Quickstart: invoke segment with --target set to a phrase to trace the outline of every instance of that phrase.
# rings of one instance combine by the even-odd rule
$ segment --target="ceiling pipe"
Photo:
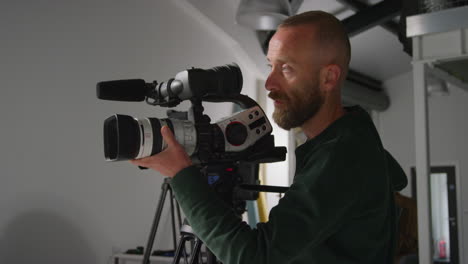
[[[368,7],[349,17],[341,21],[349,35],[351,37],[369,29],[375,26],[379,25],[392,19],[400,14],[402,7],[401,1],[389,0],[385,0],[372,6]]]
[[[337,0],[337,1],[346,6],[352,10],[356,12],[359,12],[366,9],[370,7],[371,6],[358,0]],[[388,21],[386,22],[381,24],[382,27],[391,33],[397,36],[398,36],[399,32],[399,27],[398,23],[392,21]]]

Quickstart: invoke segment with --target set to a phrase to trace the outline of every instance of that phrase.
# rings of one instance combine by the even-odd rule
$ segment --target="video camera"
[[[193,68],[178,73],[175,77],[160,83],[156,81],[148,83],[141,79],[118,80],[99,82],[97,86],[97,97],[104,100],[125,101],[145,101],[150,105],[166,107],[173,107],[185,100],[191,100],[191,106],[188,112],[183,112],[167,110],[168,118],[161,119],[152,117],[140,118],[117,114],[107,118],[104,122],[104,149],[106,161],[117,161],[143,158],[160,152],[167,147],[161,135],[160,130],[162,126],[167,125],[173,132],[177,141],[184,147],[194,163],[203,165],[238,162],[250,162],[257,163],[281,161],[285,159],[286,147],[275,147],[271,124],[260,106],[250,97],[240,94],[243,80],[241,71],[235,63],[222,66],[205,69]],[[243,110],[212,124],[210,118],[203,113],[202,101],[211,102],[232,102],[238,104]]]
[[[168,118],[137,118],[125,115],[113,115],[104,121],[104,149],[106,161],[117,161],[142,158],[159,153],[167,147],[160,132],[162,126],[167,125],[173,132],[177,141],[184,147],[194,163],[200,167],[200,173],[206,177],[208,183],[223,201],[233,209],[239,217],[246,209],[246,200],[257,200],[259,191],[278,191],[269,186],[260,186],[258,179],[258,163],[281,161],[285,160],[286,147],[275,147],[271,124],[260,106],[252,99],[240,93],[243,79],[239,68],[236,63],[207,69],[193,68],[180,72],[173,78],[161,83],[155,81],[148,83],[140,79],[120,80],[100,82],[97,85],[97,97],[104,100],[127,101],[145,101],[152,106],[173,107],[185,100],[190,100],[191,106],[188,112],[167,111]],[[202,101],[211,102],[232,102],[238,104],[243,110],[212,124],[210,118],[203,113]],[[144,264],[148,263],[165,199],[168,190],[173,198],[168,177],[163,184],[162,191],[143,261]],[[190,263],[199,255],[200,243],[196,242]],[[171,204],[173,235],[175,244],[175,224],[172,200]],[[180,260],[181,255],[178,249],[174,258]],[[215,257],[210,253],[211,263],[217,263]],[[186,248],[182,240],[179,246],[173,249]],[[179,224],[181,224],[179,211]]]

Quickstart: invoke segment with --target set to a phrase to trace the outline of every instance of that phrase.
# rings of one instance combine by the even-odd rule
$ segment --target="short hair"
[[[279,28],[284,27],[290,27],[309,24],[316,25],[315,30],[321,45],[327,46],[332,45],[343,50],[343,61],[345,69],[347,73],[351,56],[351,47],[349,38],[343,24],[335,16],[323,11],[309,11],[289,17],[282,22],[279,26]]]

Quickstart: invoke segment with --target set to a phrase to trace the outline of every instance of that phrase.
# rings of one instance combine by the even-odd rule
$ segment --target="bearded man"
[[[239,219],[231,209],[220,200],[207,184],[182,147],[177,143],[169,129],[165,126],[161,131],[168,144],[167,149],[157,155],[132,162],[137,165],[151,168],[172,178],[171,184],[177,199],[196,234],[224,264],[247,263],[264,264],[307,263],[332,264],[356,263],[381,264],[393,262],[396,239],[396,218],[394,192],[406,186],[406,177],[400,166],[383,147],[381,141],[369,115],[359,106],[344,108],[341,102],[341,89],[347,74],[350,57],[350,46],[348,37],[340,21],[330,14],[319,11],[311,11],[287,18],[280,26],[270,42],[267,56],[271,69],[265,86],[274,102],[275,108],[273,118],[280,127],[287,129],[301,127],[308,140],[296,150],[296,173],[292,184],[277,206],[271,210],[268,222],[259,224],[253,229]]]

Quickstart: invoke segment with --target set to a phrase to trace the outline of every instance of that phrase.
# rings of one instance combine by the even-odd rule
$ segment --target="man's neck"
[[[315,115],[306,121],[304,123],[301,127],[308,139],[312,139],[318,135],[334,122],[345,114],[345,110],[341,104],[342,103],[336,104],[327,104],[325,103]]]

